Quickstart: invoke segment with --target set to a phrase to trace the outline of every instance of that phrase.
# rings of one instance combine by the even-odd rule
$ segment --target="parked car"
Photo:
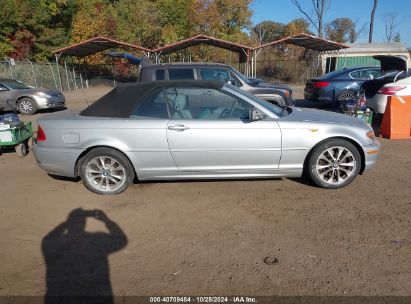
[[[316,185],[325,188],[340,188],[349,184],[361,173],[375,164],[380,146],[371,127],[363,121],[346,115],[310,109],[301,109],[292,107],[282,108],[260,99],[234,86],[218,82],[196,81],[156,81],[117,87],[81,112],[63,112],[41,117],[38,121],[38,131],[33,150],[38,165],[51,174],[69,177],[81,177],[84,184],[90,191],[100,194],[115,194],[124,191],[133,180],[163,180],[235,178],[299,177],[305,172]]]
[[[56,108],[65,106],[65,100],[64,96],[60,91],[56,90],[45,89],[32,87],[27,85],[22,82],[12,79],[0,78],[0,111],[8,111],[13,110],[13,103],[16,102],[17,111],[24,115],[31,115],[42,109]]]
[[[380,68],[372,67],[364,67],[360,68],[346,68],[328,73],[316,78],[307,81],[304,92],[304,99],[325,103],[333,103],[336,101],[354,100],[363,82],[367,80],[372,79],[380,72]]]
[[[260,98],[281,106],[291,106],[295,103],[292,98],[292,90],[289,86],[281,84],[274,84],[264,83],[261,79],[251,78],[247,78],[235,69],[228,65],[212,63],[171,63],[167,64],[142,65],[140,77],[140,82],[160,80],[214,80],[223,82],[227,82],[255,95]]]
[[[307,82],[305,90],[305,98],[311,100],[323,102],[331,102],[339,101],[354,100],[359,92],[364,90],[367,98],[372,98],[383,85],[398,79],[407,77],[407,66],[406,59],[400,56],[384,55],[377,55],[372,57],[380,62],[380,68],[356,68],[344,69],[332,72]]]
[[[376,113],[380,114],[384,114],[386,107],[387,101],[389,96],[411,96],[411,76],[400,80],[396,82],[386,84],[381,88],[378,91],[372,98],[367,99],[367,106],[371,108]]]

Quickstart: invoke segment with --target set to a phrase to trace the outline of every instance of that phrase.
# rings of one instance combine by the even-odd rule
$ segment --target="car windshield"
[[[29,89],[29,87],[23,83],[22,82],[11,79],[5,79],[1,80],[1,83],[8,87],[12,89]]]
[[[243,90],[242,90],[235,86],[229,84],[225,84],[225,86],[247,97],[260,105],[276,115],[280,117],[283,116],[289,112],[285,111],[284,110],[284,109],[274,104],[268,102],[264,100],[258,98],[252,94]]]
[[[253,82],[238,71],[236,69],[232,68],[232,69],[234,72],[235,76],[239,78],[246,83],[250,85],[255,84],[255,82]]]

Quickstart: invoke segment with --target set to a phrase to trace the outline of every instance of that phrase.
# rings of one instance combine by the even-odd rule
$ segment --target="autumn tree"
[[[270,21],[264,21],[259,23],[253,27],[251,32],[253,36],[259,45],[271,42],[277,40],[286,36],[287,30],[287,26],[281,23],[268,20]]]
[[[193,34],[206,34],[218,37],[219,38],[240,42],[247,37],[243,30],[248,29],[251,25],[251,20],[250,20],[252,13],[249,6],[253,0],[195,0],[193,4],[193,8],[191,16],[191,22],[193,26],[192,31]]]
[[[159,19],[156,6],[154,2],[145,0],[118,0],[118,1],[115,7],[115,14],[117,22],[117,36],[119,40],[124,41],[128,43],[135,44],[149,48],[154,48],[158,46],[161,41],[162,31],[161,25],[159,23]]]
[[[194,2],[194,0],[157,0],[155,5],[158,16],[159,25],[161,26],[162,30],[161,37],[162,35],[162,42],[165,44],[173,43],[188,37],[190,34],[192,27],[192,23],[191,14]]]
[[[2,18],[0,18],[0,56],[3,57],[9,56],[18,60],[26,58],[35,59],[43,59],[49,56],[52,49],[66,44],[69,40],[70,30],[73,16],[77,8],[77,0],[28,0],[24,1],[10,0],[2,0]]]
[[[306,33],[312,35],[313,35],[309,28],[310,28],[310,24],[306,19],[302,18],[298,18],[291,21],[286,25],[286,28],[287,36],[296,35],[302,33]]]

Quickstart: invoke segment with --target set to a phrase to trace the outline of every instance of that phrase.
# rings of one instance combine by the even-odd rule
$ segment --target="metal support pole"
[[[36,76],[34,70],[33,64],[28,58],[27,61],[31,64],[31,68],[33,76],[34,82],[36,87],[38,86]]]
[[[78,89],[76,80],[76,76],[74,66],[73,67],[73,77],[75,90],[77,91]]]
[[[56,63],[57,67],[57,70],[58,78],[60,86],[60,90],[63,91],[63,89],[61,77],[60,72],[59,65],[58,61],[61,55],[61,53],[59,54],[55,54]]]
[[[56,90],[58,88],[57,81],[54,74],[53,68],[50,62],[46,60],[47,63],[50,67],[51,72],[54,82]]]
[[[12,66],[11,61],[6,58],[6,62],[8,63],[11,77],[13,80],[14,78],[12,70]]]
[[[64,63],[66,76],[67,82],[67,86],[70,93],[71,90],[69,82],[69,79],[67,67],[67,63],[65,59]]]

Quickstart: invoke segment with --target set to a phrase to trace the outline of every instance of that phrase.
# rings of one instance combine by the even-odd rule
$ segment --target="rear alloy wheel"
[[[337,99],[339,101],[356,100],[356,96],[355,92],[351,91],[352,90],[348,90],[340,93]]]
[[[323,143],[315,147],[311,154],[308,165],[308,172],[311,179],[316,185],[325,188],[341,188],[347,185],[353,181],[359,173],[361,166],[361,157],[356,147],[348,141],[338,139],[334,139]]]
[[[31,115],[37,112],[37,108],[36,104],[33,99],[26,97],[21,99],[20,99],[18,103],[18,109],[21,114],[26,115]]]
[[[128,159],[123,154],[116,150],[108,148],[97,148],[90,151],[82,161],[80,168],[80,175],[84,185],[92,192],[105,195],[116,194],[123,192],[134,179],[134,171]]]

